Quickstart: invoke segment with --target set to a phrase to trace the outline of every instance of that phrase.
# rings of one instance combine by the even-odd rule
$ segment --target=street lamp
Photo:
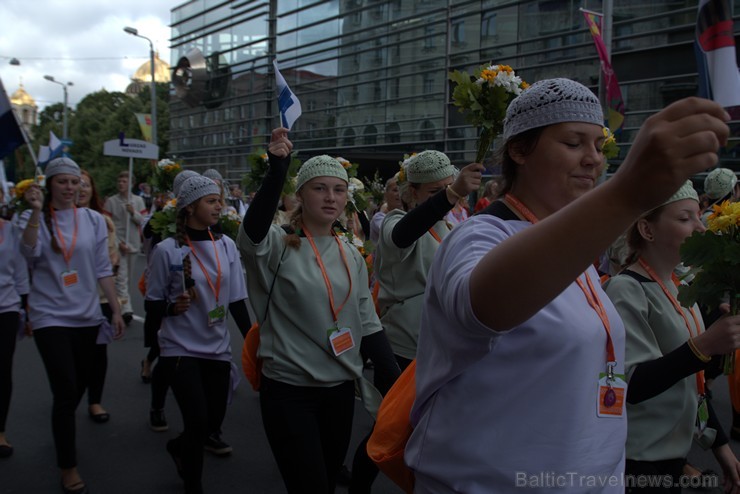
[[[53,76],[48,75],[44,75],[44,79],[62,86],[64,91],[63,112],[63,139],[67,140],[68,136],[68,96],[67,87],[75,85],[71,82],[67,82],[66,84],[55,80]]]
[[[124,27],[125,32],[134,36],[142,38],[148,41],[150,46],[151,91],[151,106],[152,128],[151,136],[153,145],[158,145],[157,132],[157,119],[156,98],[155,75],[155,54],[152,41],[148,38],[139,34],[137,29],[130,27]]]

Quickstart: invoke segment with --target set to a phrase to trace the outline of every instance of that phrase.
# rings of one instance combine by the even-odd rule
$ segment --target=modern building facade
[[[450,70],[471,70],[489,62],[511,65],[527,82],[560,76],[576,79],[598,92],[600,62],[580,8],[602,11],[602,1],[594,0],[193,0],[172,9],[172,67],[193,48],[198,48],[210,63],[211,90],[205,103],[191,107],[174,96],[171,102],[170,152],[189,166],[219,168],[228,176],[239,176],[246,167],[246,155],[264,147],[271,129],[279,124],[272,61],[277,58],[281,72],[302,103],[303,113],[290,135],[301,158],[325,152],[360,164],[361,175],[378,169],[386,177],[395,172],[403,154],[432,148],[446,152],[457,165],[473,161],[477,133],[450,102]],[[614,1],[612,61],[626,104],[626,122],[620,141],[622,158],[640,125],[648,116],[678,98],[697,93],[697,72],[693,49],[697,0]],[[740,160],[733,151],[723,154],[723,165],[740,171]],[[740,0],[731,0],[737,38],[740,31]]]

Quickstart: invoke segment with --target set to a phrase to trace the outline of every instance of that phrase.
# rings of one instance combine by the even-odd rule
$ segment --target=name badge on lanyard
[[[66,288],[76,285],[78,282],[78,273],[76,269],[71,269],[61,273],[61,277],[63,285]]]
[[[597,416],[607,418],[619,418],[623,417],[625,400],[626,386],[625,375],[614,374],[611,367],[608,372],[599,374],[598,387]]]
[[[336,357],[351,349],[355,346],[350,328],[345,327],[341,329],[333,328],[329,330],[329,340],[332,350]]]

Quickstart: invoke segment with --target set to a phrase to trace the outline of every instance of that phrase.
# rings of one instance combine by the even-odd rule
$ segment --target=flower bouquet
[[[222,233],[235,241],[241,221],[240,216],[232,208],[228,208],[226,214],[222,214],[219,218],[218,224]]]
[[[365,189],[368,193],[377,207],[379,207],[383,204],[385,196],[385,185],[380,176],[377,169],[372,179],[366,178],[364,180]]]
[[[171,191],[173,186],[173,182],[176,175],[182,171],[180,164],[168,159],[163,159],[158,162],[150,179],[150,185],[157,191],[162,192]]]
[[[249,172],[242,178],[242,185],[245,191],[252,192],[256,192],[260,187],[269,167],[268,156],[266,152],[260,150],[247,156],[247,160],[249,167]],[[291,194],[295,192],[295,183],[294,179],[301,164],[300,160],[293,156],[291,160],[282,193],[286,195]]]
[[[525,89],[530,86],[522,80],[510,66],[489,64],[482,66],[475,70],[472,76],[466,72],[452,71],[449,75],[450,80],[454,83],[452,98],[454,105],[458,107],[460,112],[465,114],[466,121],[480,130],[477,147],[476,162],[481,163],[492,144],[495,137],[503,131],[503,123],[509,103]]]
[[[14,196],[10,202],[11,209],[19,216],[25,210],[29,208],[29,205],[25,199],[24,196],[30,186],[39,183],[32,179],[25,179],[16,184]]]
[[[619,148],[616,142],[615,136],[608,127],[603,127],[603,132],[605,139],[602,145],[602,151],[606,159],[611,159],[616,158],[619,154]]]
[[[692,268],[690,274],[695,274],[692,284],[679,287],[679,301],[686,307],[690,307],[697,302],[704,305],[710,310],[719,306],[729,294],[730,314],[738,315],[740,299],[740,202],[724,201],[721,205],[713,205],[713,212],[708,218],[708,229],[704,232],[695,232],[683,243],[680,250],[683,263]],[[724,374],[732,373],[734,366],[734,352],[724,356]]]
[[[176,205],[177,199],[171,199],[166,203],[162,209],[153,213],[149,221],[153,232],[159,236],[162,239],[175,235],[176,231],[176,222],[177,214]]]

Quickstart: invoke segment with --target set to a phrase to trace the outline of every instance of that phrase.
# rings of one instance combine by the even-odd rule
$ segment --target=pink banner
[[[583,13],[593,38],[601,63],[601,68],[604,84],[606,89],[607,109],[607,125],[612,132],[616,134],[620,132],[622,128],[624,120],[624,104],[618,82],[611,65],[606,47],[603,40],[601,32],[601,16],[595,13],[584,11]]]

